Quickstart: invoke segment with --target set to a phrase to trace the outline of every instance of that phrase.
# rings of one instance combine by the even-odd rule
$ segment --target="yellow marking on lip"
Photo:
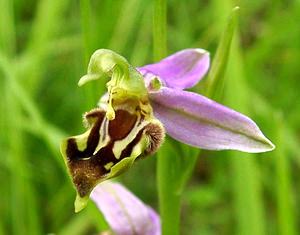
[[[77,145],[78,150],[80,151],[84,151],[86,149],[87,145],[87,140],[90,133],[90,130],[86,132],[85,133],[80,135],[75,138],[75,141]]]
[[[107,171],[108,170],[115,164],[112,162],[110,162],[106,164],[105,163],[104,167]]]

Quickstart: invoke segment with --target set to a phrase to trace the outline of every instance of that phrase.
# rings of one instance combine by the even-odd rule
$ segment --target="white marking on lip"
[[[140,113],[139,115],[138,113],[138,117],[134,126],[131,131],[124,139],[120,140],[114,142],[113,148],[112,150],[116,159],[119,159],[123,150],[132,142],[139,132],[141,130],[149,123],[146,121],[144,121],[139,124],[141,117]]]

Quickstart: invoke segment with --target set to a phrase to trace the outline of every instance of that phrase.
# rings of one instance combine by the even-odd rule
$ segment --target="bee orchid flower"
[[[84,121],[87,131],[83,134],[71,137],[63,141],[61,145],[61,151],[77,191],[77,198],[75,202],[75,210],[78,211],[85,207],[91,191],[97,184],[120,174],[132,166],[135,160],[143,156],[151,155],[157,151],[162,143],[166,132],[175,139],[192,146],[212,150],[222,150],[229,149],[255,153],[269,151],[275,147],[263,134],[255,123],[249,118],[244,115],[211,100],[199,94],[182,90],[192,87],[202,79],[209,69],[209,53],[201,49],[186,49],[178,52],[156,63],[137,68],[131,66],[125,58],[110,50],[100,48],[92,56],[88,68],[87,74],[81,78],[78,84],[81,86],[92,80],[111,78],[107,85],[107,93],[101,98],[97,108],[84,114]]]

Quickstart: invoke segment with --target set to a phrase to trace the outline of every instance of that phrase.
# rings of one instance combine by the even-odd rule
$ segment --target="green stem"
[[[160,214],[162,222],[162,235],[174,235],[179,234],[180,214],[180,195],[175,184],[171,182],[170,177],[172,174],[171,170],[175,168],[172,166],[174,162],[174,156],[170,156],[167,151],[163,150],[167,147],[163,147],[160,151],[158,155],[157,172],[157,179],[159,196],[160,210]],[[158,60],[161,59],[167,55],[167,4],[166,0],[155,0],[154,3],[153,26],[153,46],[154,60]]]
[[[168,151],[163,151],[163,146],[158,155],[157,174],[158,188],[159,196],[160,214],[162,226],[162,235],[179,235],[180,219],[180,200],[181,194],[175,191],[174,182],[173,180],[170,180],[170,170],[173,169],[172,164],[175,156],[168,155]]]
[[[166,56],[167,54],[167,5],[166,0],[155,0],[154,3],[153,24],[153,48],[154,60],[159,60]]]
[[[293,206],[293,192],[291,184],[291,173],[289,163],[288,155],[286,147],[284,143],[284,135],[285,125],[282,113],[276,113],[276,133],[277,137],[276,150],[274,153],[275,167],[277,179],[277,184],[276,182],[277,190],[277,221],[279,234],[291,235],[295,235],[297,233],[295,227],[295,214]]]

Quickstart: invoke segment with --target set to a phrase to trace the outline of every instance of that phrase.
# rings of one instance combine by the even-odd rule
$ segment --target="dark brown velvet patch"
[[[69,165],[70,167],[73,180],[78,192],[81,197],[88,195],[95,185],[97,181],[107,173],[107,171],[100,162],[97,162],[95,158],[91,158],[87,160],[77,160],[71,161]]]
[[[89,193],[95,185],[98,180],[105,176],[110,171],[105,169],[105,164],[112,162],[115,164],[118,160],[114,156],[112,150],[113,144],[112,140],[108,145],[102,148],[94,155],[88,155],[91,157],[87,159],[77,158],[70,159],[68,163],[73,180],[74,183],[78,191],[80,196],[83,197]],[[85,151],[79,151],[75,142],[76,147],[73,145],[75,140],[70,139],[68,142],[68,151],[70,155],[72,149],[73,153],[80,154],[85,154]]]
[[[136,122],[137,118],[137,115],[133,114],[131,114],[127,111],[123,110],[117,110],[116,112],[115,119],[110,121],[109,124],[109,134],[112,140],[121,140],[125,138],[130,132],[134,126]]]

